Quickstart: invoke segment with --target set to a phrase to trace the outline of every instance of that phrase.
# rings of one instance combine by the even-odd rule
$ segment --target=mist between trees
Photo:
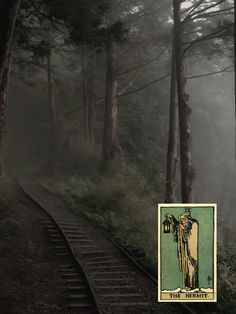
[[[183,1],[151,0],[108,1],[104,0],[38,0],[4,1],[5,14],[2,23],[0,58],[1,74],[1,144],[4,157],[1,167],[13,168],[21,173],[38,175],[45,186],[62,197],[70,204],[111,231],[128,238],[145,249],[151,261],[155,261],[156,241],[156,203],[161,202],[213,202],[219,204],[220,238],[228,243],[236,237],[234,225],[236,197],[235,192],[234,127],[234,86],[233,1],[227,0],[210,1],[206,0]]]

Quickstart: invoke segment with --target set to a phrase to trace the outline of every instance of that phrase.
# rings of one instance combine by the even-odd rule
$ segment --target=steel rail
[[[39,207],[42,209],[58,228],[64,239],[67,244],[67,245],[72,257],[78,266],[82,273],[85,279],[90,291],[91,297],[92,295],[92,300],[96,309],[97,314],[103,314],[103,312],[97,300],[97,296],[90,279],[85,268],[83,264],[75,255],[72,248],[71,247],[70,242],[62,229],[60,225],[50,213],[36,200],[27,192],[25,190],[22,186],[18,179],[16,179],[22,191],[27,197],[28,198]]]
[[[157,286],[158,283],[156,278],[149,272],[139,263],[137,261],[129,252],[127,249],[126,249],[117,241],[110,235],[109,234],[104,232],[101,228],[96,225],[96,227],[94,221],[89,220],[93,226],[94,226],[100,230],[102,234],[120,250],[136,267],[148,278]],[[186,313],[191,314],[197,314],[197,312],[196,312],[190,308],[188,304],[183,303],[179,303],[176,305],[182,309],[179,310],[183,310],[183,307]],[[88,219],[85,215],[82,214],[69,207],[67,207],[67,209],[78,216],[82,216]],[[43,185],[38,182],[37,183],[42,189],[51,194]]]
[[[95,303],[98,313],[99,314],[104,314],[96,298],[96,293],[93,288],[93,286],[83,264],[78,259],[73,252],[68,239],[59,225],[48,211],[28,193],[24,189],[18,180],[16,179],[24,193],[45,212],[46,212],[49,216],[59,228],[65,239],[68,245],[70,252],[82,271],[87,282]],[[101,234],[105,236],[112,244],[118,248],[120,252],[128,258],[135,266],[138,269],[157,286],[157,279],[149,272],[131,255],[127,249],[126,249],[117,241],[110,235],[106,233],[92,221],[89,219],[90,223],[95,227],[101,231]],[[180,309],[182,311],[189,314],[195,314],[197,313],[184,303],[178,303],[177,305]],[[88,219],[84,214],[79,213],[71,208],[67,207],[67,209],[78,216],[82,216],[87,219]],[[52,194],[41,184],[38,181],[37,183],[41,189],[50,194]]]

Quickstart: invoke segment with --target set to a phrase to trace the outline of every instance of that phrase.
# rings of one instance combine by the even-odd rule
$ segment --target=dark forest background
[[[235,233],[236,178],[235,159],[234,58],[234,5],[232,0],[211,1],[207,0],[177,1],[158,0],[116,0],[108,2],[104,0],[30,0],[12,1],[7,4],[10,14],[2,23],[11,40],[0,49],[1,81],[1,167],[3,171],[1,182],[2,194],[6,196],[6,174],[10,169],[21,175],[34,175],[49,190],[65,200],[68,205],[96,221],[101,227],[143,249],[151,266],[155,268],[156,258],[156,221],[157,203],[168,202],[180,202],[217,203],[219,208],[219,238],[221,257],[222,286],[232,294],[235,289],[235,278],[232,274]],[[1,32],[0,40],[4,41],[4,32]]]

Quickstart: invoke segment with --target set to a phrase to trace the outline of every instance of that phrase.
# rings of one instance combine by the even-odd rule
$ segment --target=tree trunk
[[[82,48],[81,59],[82,57],[82,88],[83,98],[82,96],[83,102],[83,123],[84,137],[87,141],[89,132],[88,127],[89,129],[88,122],[88,105],[87,88],[86,69],[85,59],[85,55],[84,48]]]
[[[182,44],[181,38],[182,36],[181,9],[181,0],[173,0],[174,16],[174,46],[175,56],[176,70],[177,88],[178,98],[179,118],[180,140],[180,149],[181,171],[181,184],[182,202],[187,203],[192,203],[194,200],[194,192],[193,188],[194,176],[194,171],[192,165],[191,138],[190,118],[191,112],[189,105],[189,97],[186,93],[186,81],[184,75]]]
[[[6,1],[1,1],[0,6],[0,175],[2,174],[3,160],[3,141],[5,125],[6,115],[6,100],[7,96],[6,96],[8,85],[9,75],[11,44],[14,31],[17,14],[20,6],[21,0],[4,0]]]
[[[166,178],[166,186],[165,203],[175,203],[176,180],[176,176],[178,159],[178,108],[176,84],[176,72],[175,59],[174,48],[172,54],[172,66],[171,75],[170,98],[169,122],[169,131],[168,148],[167,155]]]
[[[4,162],[4,154],[3,145],[5,130],[6,117],[7,99],[7,92],[9,83],[10,67],[10,61],[11,57],[10,56],[10,51],[7,60],[7,62],[4,69],[0,88],[0,177],[2,174]]]
[[[95,144],[95,133],[96,113],[96,101],[97,87],[98,81],[97,83],[98,63],[98,56],[96,50],[94,50],[92,56],[91,66],[89,70],[90,83],[89,92],[89,98],[88,119],[88,126],[89,140],[91,144]]]
[[[91,144],[94,144],[95,140],[95,129],[94,131],[95,125],[94,127],[95,123],[96,112],[95,109],[95,99],[91,99],[88,108],[88,130],[89,140]]]
[[[234,103],[235,109],[234,107],[235,111],[235,135],[234,133],[235,139],[234,137],[235,145],[235,161],[236,159],[236,0],[234,0],[234,87],[235,105]]]
[[[83,121],[84,137],[90,144],[94,144],[94,129],[96,110],[95,111],[96,89],[96,85],[97,63],[97,57],[96,52],[91,50],[87,53],[92,53],[86,61],[85,56],[84,47],[81,55],[82,57],[82,79],[83,101]]]
[[[48,102],[49,122],[50,133],[49,142],[49,155],[48,166],[50,170],[51,174],[55,174],[56,160],[57,149],[56,148],[56,120],[55,105],[55,101],[53,91],[53,80],[52,76],[51,55],[51,51],[49,47],[47,55],[47,70],[48,90]]]
[[[118,114],[118,109],[117,86],[117,82],[115,78],[115,71],[114,67],[116,55],[114,44],[111,42],[107,42],[106,53],[107,71],[106,84],[105,107],[104,129],[103,144],[103,159],[105,164],[114,159],[117,154],[121,152],[121,149],[118,142],[117,126]]]

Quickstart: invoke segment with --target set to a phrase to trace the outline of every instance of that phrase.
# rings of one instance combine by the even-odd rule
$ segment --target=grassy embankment
[[[116,236],[126,240],[127,242],[137,246],[144,250],[150,264],[155,268],[156,260],[156,236],[157,214],[157,204],[158,194],[145,175],[139,169],[136,165],[131,164],[124,160],[116,160],[107,167],[105,171],[97,172],[96,176],[70,177],[62,180],[54,184],[47,184],[47,188],[52,192],[64,200],[68,206],[83,213],[87,217],[97,223],[100,227]]]
[[[116,160],[107,167],[105,171],[98,172],[92,176],[77,176],[64,178],[60,181],[54,184],[47,184],[47,188],[52,192],[64,200],[66,204],[74,210],[78,211],[96,223],[106,231],[125,240],[129,243],[136,246],[145,251],[147,259],[147,263],[156,271],[156,261],[157,243],[156,239],[157,227],[157,201],[163,199],[163,193],[161,189],[157,191],[144,174],[140,170],[137,165],[131,164],[124,160]],[[236,246],[231,244],[225,245],[219,244],[218,265],[218,282],[220,298],[219,306],[222,311],[230,311],[235,307],[236,275],[235,256],[236,258]]]

